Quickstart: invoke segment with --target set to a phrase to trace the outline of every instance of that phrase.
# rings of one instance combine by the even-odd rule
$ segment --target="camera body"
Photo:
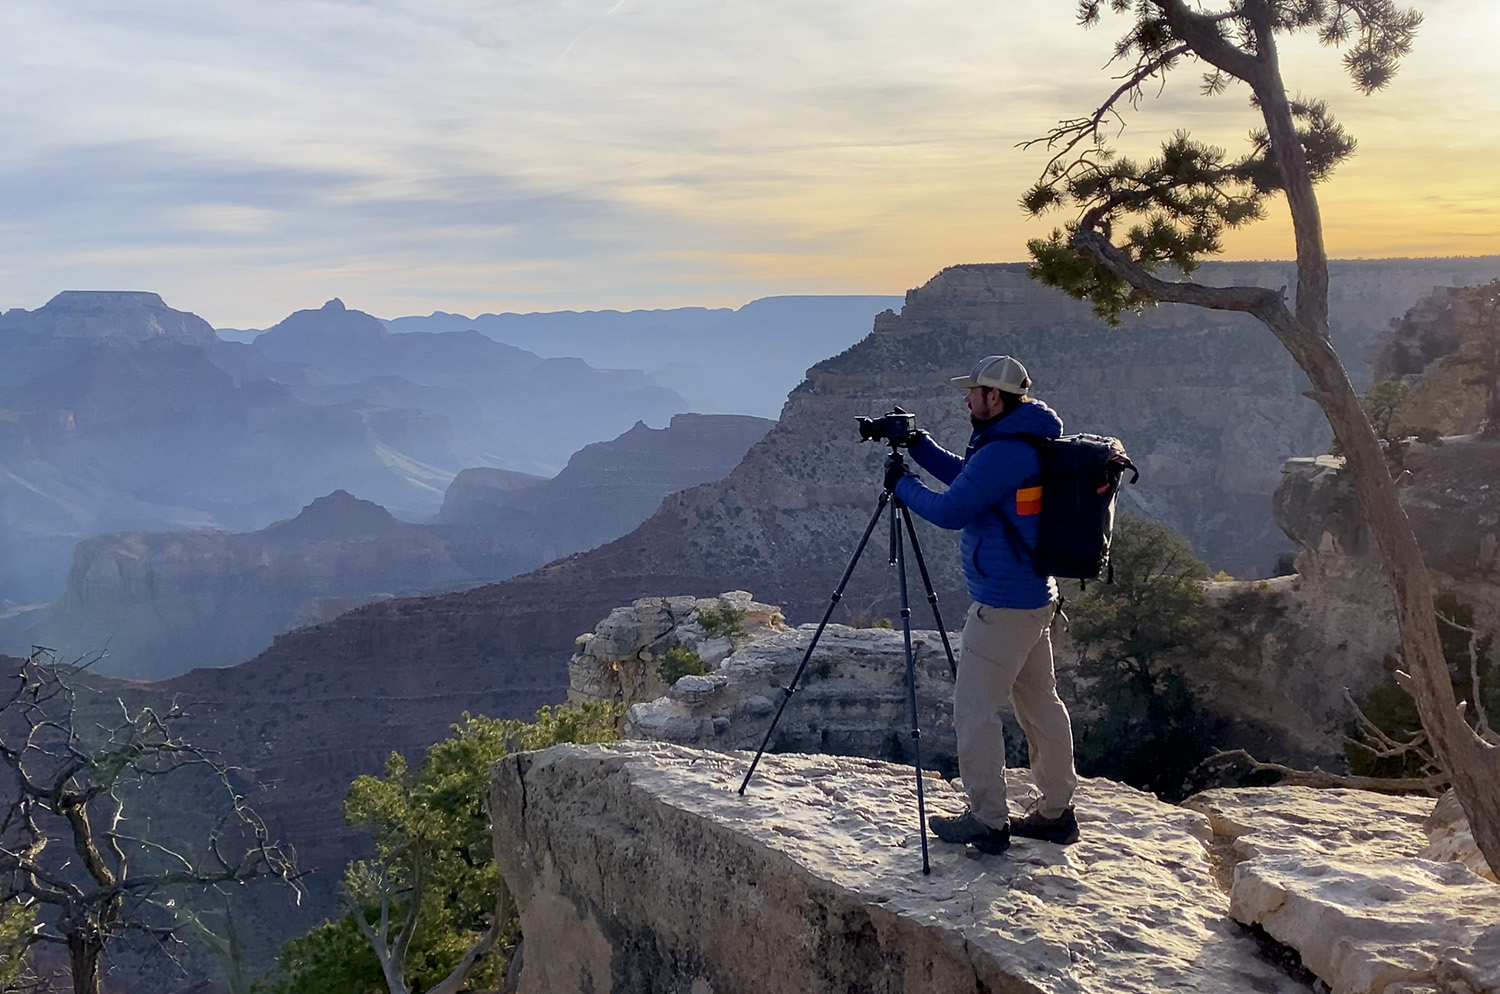
[[[911,444],[916,430],[916,419],[914,415],[905,411],[899,407],[894,407],[892,411],[877,418],[863,417],[856,418],[861,441],[886,441],[895,446],[906,446]]]

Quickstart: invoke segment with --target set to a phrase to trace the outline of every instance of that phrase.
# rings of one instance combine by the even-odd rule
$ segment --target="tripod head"
[[[894,490],[897,481],[912,473],[902,453],[900,444],[893,440],[886,440],[889,447],[889,453],[884,465],[884,474],[882,482],[885,495],[897,505],[905,506],[895,495]]]

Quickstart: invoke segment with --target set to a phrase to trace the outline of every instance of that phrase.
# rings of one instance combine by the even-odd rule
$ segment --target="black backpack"
[[[1041,507],[1039,517],[1039,537],[1035,546],[1025,540],[1013,522],[1002,512],[1000,517],[1014,544],[1030,552],[1038,575],[1089,581],[1105,575],[1113,582],[1109,557],[1116,498],[1125,470],[1132,471],[1131,484],[1138,482],[1139,474],[1118,439],[1092,434],[1075,434],[1054,439],[1039,435],[1018,433],[986,439],[1012,438],[1028,442],[1036,449],[1041,465]]]

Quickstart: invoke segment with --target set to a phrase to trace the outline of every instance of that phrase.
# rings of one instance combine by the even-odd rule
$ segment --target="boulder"
[[[1467,819],[1454,791],[1450,789],[1443,794],[1423,824],[1429,842],[1418,855],[1437,861],[1460,861],[1476,873],[1493,882],[1497,882],[1497,876],[1479,851]]]

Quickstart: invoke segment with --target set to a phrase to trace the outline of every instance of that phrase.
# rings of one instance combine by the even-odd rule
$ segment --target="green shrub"
[[[734,608],[728,604],[721,602],[718,609],[712,608],[700,611],[698,620],[706,635],[711,638],[746,634],[743,625],[745,613]]]
[[[894,625],[891,619],[882,617],[874,620],[870,626],[871,628],[884,629],[893,629]]]
[[[255,983],[256,994],[374,994],[388,990],[377,957],[354,917],[359,913],[390,942],[416,901],[412,929],[405,935],[399,973],[409,990],[428,991],[447,977],[488,928],[498,906],[509,906],[491,848],[493,836],[487,804],[492,764],[514,751],[546,748],[563,742],[596,743],[616,741],[623,707],[615,701],[541,707],[532,722],[464,714],[448,738],[434,744],[415,770],[399,752],[389,756],[384,777],[365,775],[352,782],[345,804],[345,821],[370,836],[372,858],[347,865],[340,913],[285,944],[272,974]],[[471,969],[464,990],[500,988],[519,935],[519,920],[502,920],[503,938]]]
[[[1206,610],[1203,584],[1209,572],[1182,537],[1157,523],[1122,514],[1116,524],[1112,546],[1115,583],[1090,585],[1070,606],[1071,633],[1079,649],[1081,719],[1075,724],[1076,760],[1080,773],[1118,780],[1175,802],[1185,795],[1189,773],[1215,749],[1220,723],[1201,708],[1186,683],[1166,665],[1168,658],[1201,646],[1202,618]]]
[[[658,673],[663,682],[670,686],[683,676],[690,675],[704,675],[707,671],[706,665],[700,656],[692,650],[681,646],[667,650],[658,666]]]

